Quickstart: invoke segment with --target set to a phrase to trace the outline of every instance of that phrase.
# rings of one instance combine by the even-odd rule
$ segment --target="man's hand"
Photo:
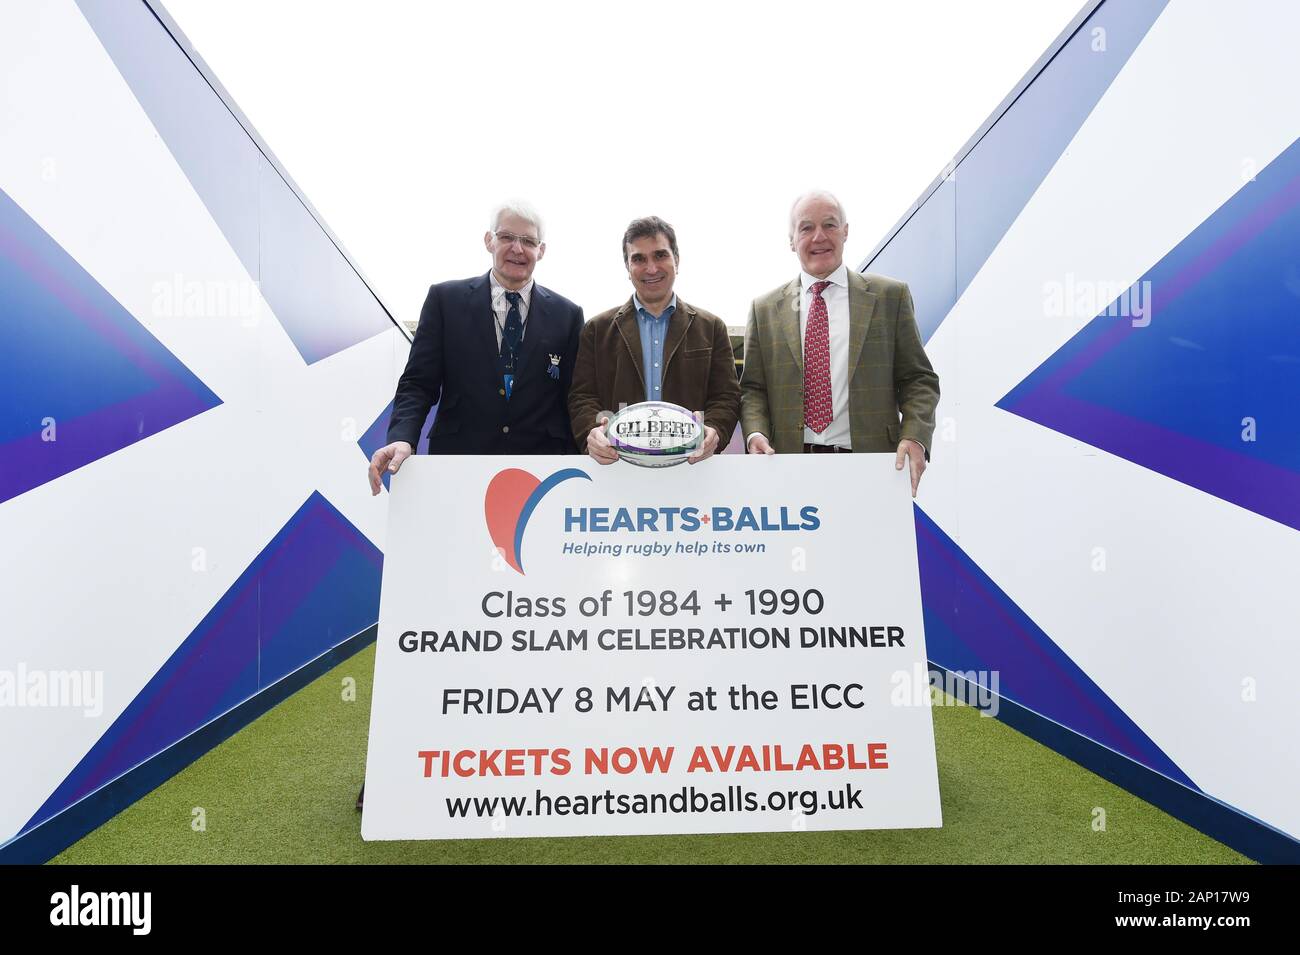
[[[759,433],[755,433],[749,440],[748,445],[748,452],[751,454],[758,454],[771,455],[776,452],[766,437]]]
[[[705,425],[704,439],[699,449],[687,458],[688,464],[695,464],[706,459],[714,454],[719,442],[718,432],[713,427]],[[702,422],[703,418],[702,412],[696,411],[695,415],[697,420]]]
[[[587,440],[587,452],[594,460],[603,465],[609,465],[615,463],[618,459],[618,453],[611,445],[605,433],[605,427],[609,420],[607,416],[602,416],[598,421],[598,425],[589,432]]]
[[[925,453],[921,445],[913,440],[904,438],[899,442],[896,459],[896,470],[903,470],[905,457],[909,459],[912,495],[915,499],[921,478],[926,468]]]
[[[372,496],[379,494],[382,487],[381,474],[386,470],[392,474],[396,474],[404,460],[414,452],[411,445],[404,441],[398,441],[390,444],[376,451],[371,460],[369,471],[369,479],[372,490]]]

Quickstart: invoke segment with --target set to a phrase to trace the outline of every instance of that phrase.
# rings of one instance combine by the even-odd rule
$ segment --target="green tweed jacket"
[[[902,438],[911,438],[924,446],[928,460],[932,447],[939,382],[923,348],[915,318],[911,293],[905,283],[886,277],[861,273],[849,268],[849,409],[852,450],[856,452],[893,452]],[[744,439],[756,431],[765,435],[777,453],[801,453],[803,445],[803,360],[799,310],[801,289],[799,278],[754,300],[748,318],[741,386],[741,423]]]

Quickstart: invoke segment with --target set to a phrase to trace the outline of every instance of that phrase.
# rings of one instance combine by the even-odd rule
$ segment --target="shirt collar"
[[[498,304],[506,303],[505,294],[506,290],[495,277],[495,272],[489,271],[491,295],[494,307]],[[530,304],[534,281],[530,280],[519,292],[523,304],[527,308]]]
[[[823,280],[815,277],[803,270],[800,271],[801,287],[805,291],[814,283],[820,281],[827,281],[837,286],[847,288],[848,282],[847,276],[848,272],[846,263],[842,263],[838,268]]]
[[[674,291],[669,304],[665,309],[662,315],[658,316],[651,315],[649,311],[645,308],[635,293],[632,297],[633,304],[636,311],[651,318],[661,318],[672,314],[675,310],[677,306],[677,298]]]

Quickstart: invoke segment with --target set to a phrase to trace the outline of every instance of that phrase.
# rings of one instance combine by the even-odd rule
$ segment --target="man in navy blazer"
[[[489,273],[472,279],[443,282],[430,287],[404,372],[399,380],[387,435],[389,443],[373,454],[368,473],[373,495],[380,493],[382,472],[396,473],[418,444],[423,424],[435,403],[439,407],[429,438],[429,454],[575,454],[567,402],[583,320],[581,307],[532,281],[532,272],[546,251],[541,218],[528,205],[514,201],[494,209],[484,241],[493,263]],[[363,807],[364,784],[356,802],[358,811]]]
[[[434,284],[429,290],[405,370],[399,380],[387,435],[389,443],[373,455],[368,473],[373,494],[380,493],[382,472],[396,473],[404,460],[415,451],[424,421],[435,403],[439,408],[428,439],[430,454],[574,454],[567,402],[583,319],[581,308],[562,296],[533,282],[532,273],[546,250],[540,217],[524,203],[508,203],[495,210],[483,242],[492,257],[492,270],[480,277]]]

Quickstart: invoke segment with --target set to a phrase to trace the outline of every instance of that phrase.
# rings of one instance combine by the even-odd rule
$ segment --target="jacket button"
[[[506,392],[504,388],[500,388],[502,389],[499,389],[499,395],[504,396],[505,396]]]
[[[507,426],[503,426],[502,429],[501,429],[503,433],[508,433],[509,431],[509,427]]]

